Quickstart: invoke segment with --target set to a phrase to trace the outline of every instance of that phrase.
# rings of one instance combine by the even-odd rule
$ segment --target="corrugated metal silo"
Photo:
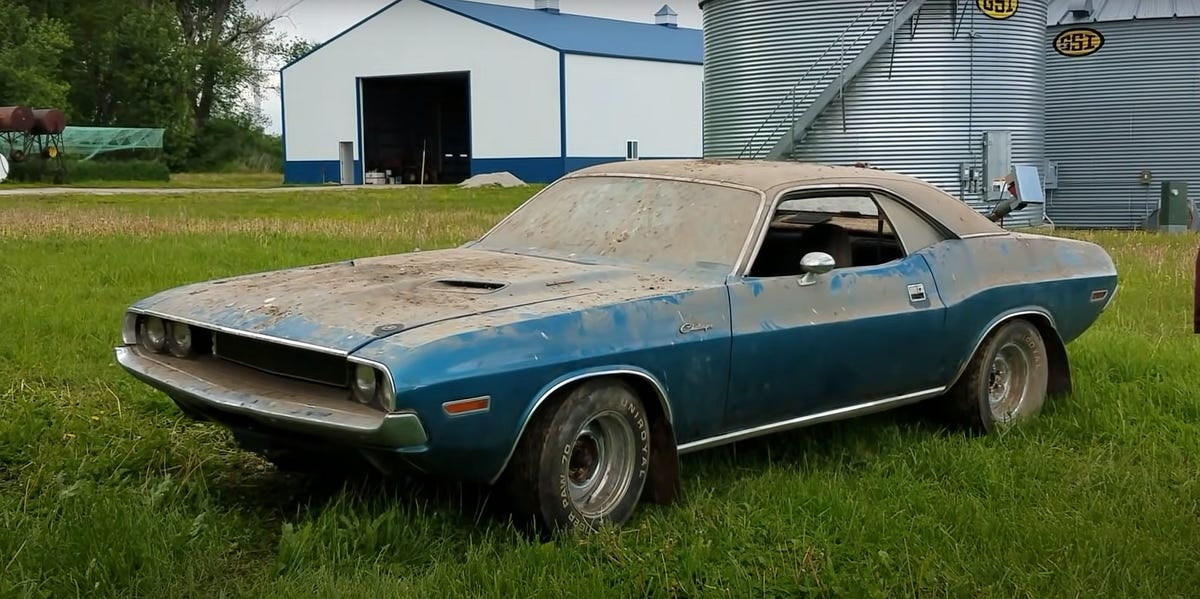
[[[808,124],[797,145],[786,156],[797,160],[844,164],[862,161],[929,180],[982,211],[986,209],[981,193],[984,183],[979,177],[964,185],[962,167],[981,168],[983,132],[1007,129],[1011,135],[1011,163],[1044,166],[1045,27],[1047,11],[1045,0],[1019,2],[1016,12],[1004,20],[985,16],[976,0],[767,1],[759,0],[707,0],[703,2],[705,33],[705,154],[714,157],[769,158],[797,121]],[[1005,225],[1039,224],[1043,218],[1040,206],[1034,205],[1005,219]]]
[[[1200,84],[1196,78],[1200,59],[1200,1],[1136,2],[1095,0],[1091,3],[1057,0],[1051,3],[1045,49],[1047,64],[1047,159],[1057,164],[1057,183],[1049,182],[1047,212],[1056,224],[1075,227],[1136,228],[1157,207],[1161,181],[1186,180],[1191,190],[1200,190]],[[1065,55],[1055,50],[1055,38],[1079,33],[1082,28],[1094,29],[1104,40],[1094,52],[1081,42],[1072,47],[1069,39],[1064,42]],[[1075,39],[1087,41],[1087,33]]]

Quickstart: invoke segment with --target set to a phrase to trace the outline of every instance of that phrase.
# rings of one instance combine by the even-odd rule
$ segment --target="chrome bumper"
[[[429,440],[420,419],[413,413],[384,413],[351,401],[345,395],[345,391],[279,377],[209,358],[190,360],[144,353],[135,346],[115,347],[116,361],[135,377],[167,394],[180,403],[193,406],[206,413],[221,412],[243,416],[268,426],[352,443],[393,448],[419,446]]]

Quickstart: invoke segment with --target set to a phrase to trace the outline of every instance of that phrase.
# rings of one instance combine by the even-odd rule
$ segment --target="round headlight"
[[[143,319],[141,323],[141,329],[139,332],[139,339],[144,348],[154,352],[162,352],[166,343],[167,336],[165,323],[158,317],[151,316]]]
[[[180,323],[172,323],[167,342],[168,349],[172,355],[181,358],[187,357],[191,354],[193,345],[192,340],[192,332],[188,325]]]
[[[358,364],[355,369],[354,392],[353,392],[355,399],[362,403],[367,404],[371,402],[374,397],[376,390],[376,382],[377,378],[375,369],[368,365],[364,364]]]

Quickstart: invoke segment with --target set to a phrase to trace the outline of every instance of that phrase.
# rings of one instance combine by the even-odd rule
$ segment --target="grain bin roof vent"
[[[1073,0],[1070,5],[1070,11],[1073,18],[1080,19],[1091,17],[1094,13],[1093,0]]]
[[[672,9],[669,5],[664,4],[660,10],[655,13],[655,24],[677,29],[678,13]]]
[[[556,14],[560,14],[560,4],[559,0],[535,0],[534,5],[535,9],[549,13]]]

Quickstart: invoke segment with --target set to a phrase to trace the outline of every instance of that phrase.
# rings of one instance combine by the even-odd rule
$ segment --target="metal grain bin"
[[[1009,18],[995,19],[983,14],[975,1],[933,0],[814,1],[710,0],[703,2],[705,34],[705,156],[756,158],[771,157],[769,149],[800,118],[814,114],[810,127],[787,157],[799,160],[845,164],[861,162],[927,179],[980,210],[987,209],[981,195],[983,180],[963,185],[963,166],[981,168],[983,132],[1007,129],[1011,135],[1011,163],[1044,166],[1045,1],[1024,1]],[[1043,218],[1040,204],[1006,217],[1005,225],[1039,224]],[[820,111],[809,110],[823,99],[831,99]],[[871,45],[876,36],[894,31],[892,36]],[[843,70],[855,76],[847,81],[838,79]]]
[[[1057,225],[1092,228],[1137,228],[1158,207],[1160,183],[1170,180],[1186,181],[1191,189],[1200,189],[1200,94],[1196,66],[1200,61],[1200,0],[1178,0],[1169,3],[1093,1],[1090,8],[1064,1],[1051,2],[1044,50],[1047,62],[1047,159],[1057,164],[1057,182],[1047,190],[1047,212]],[[1099,33],[1104,43],[1087,47],[1088,29]],[[1055,49],[1055,39],[1062,36],[1062,53]]]

